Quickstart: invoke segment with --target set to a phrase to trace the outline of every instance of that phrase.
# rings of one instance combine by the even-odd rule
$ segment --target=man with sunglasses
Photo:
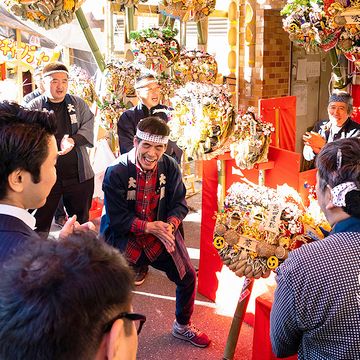
[[[22,253],[18,253],[6,263],[0,279],[0,359],[26,360],[41,359],[64,360],[136,360],[138,336],[146,319],[144,315],[132,313],[132,304],[133,275],[122,255],[115,249],[98,240],[93,231],[75,233],[63,241],[33,239]]]

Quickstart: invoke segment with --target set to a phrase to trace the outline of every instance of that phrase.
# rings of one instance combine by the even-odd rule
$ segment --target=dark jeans
[[[60,200],[54,215],[55,219],[60,219],[58,218],[62,217],[66,218],[66,213],[64,207],[63,199],[62,196],[61,196]]]
[[[62,185],[60,181],[56,182],[47,198],[45,205],[37,210],[35,214],[36,222],[36,231],[42,233],[49,233],[53,217],[62,195],[63,199],[63,202],[69,216],[77,215],[77,220],[80,224],[88,221],[89,217],[89,211],[91,207],[92,200],[94,189],[94,177],[82,183],[77,183],[65,186]]]
[[[180,279],[176,266],[170,254],[165,250],[155,261],[151,262],[149,260],[143,252],[136,264],[136,266],[142,266],[147,264],[159,270],[164,271],[169,279],[176,284],[176,310],[175,314],[177,322],[182,325],[187,325],[190,321],[194,309],[194,305],[196,288],[196,273],[193,267],[186,273],[183,279]]]

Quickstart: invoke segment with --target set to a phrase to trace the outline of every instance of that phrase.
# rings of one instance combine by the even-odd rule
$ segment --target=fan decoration
[[[321,0],[299,0],[291,1],[289,0],[281,12],[281,15],[287,16],[283,20],[283,29],[288,32],[290,40],[296,44],[304,47],[307,52],[311,52],[316,51],[319,46],[327,51],[336,46],[343,24],[340,14],[343,9],[342,5],[339,3],[331,1],[327,2],[326,11],[324,8],[324,2]]]
[[[196,22],[208,16],[215,10],[216,0],[163,0],[160,4],[160,10],[163,14],[177,18],[185,22],[191,20]]]
[[[360,61],[360,38],[359,34],[360,26],[360,22],[359,18],[360,12],[360,4],[359,0],[289,0],[280,13],[286,17],[283,20],[283,27],[289,34],[290,40],[299,45],[304,47],[307,52],[315,51],[319,48],[328,51],[336,47],[343,52],[347,59],[351,61]]]
[[[148,28],[137,31],[131,31],[130,35],[131,43],[131,49],[136,60],[140,63],[145,65],[145,66],[154,70],[160,70],[160,72],[173,65],[177,60],[180,54],[180,45],[174,37],[176,36],[178,31],[174,30],[169,27],[163,28]]]
[[[315,217],[303,207],[299,194],[292,188],[285,184],[274,189],[250,183],[234,183],[229,189],[224,204],[224,209],[216,214],[216,223],[213,238],[213,243],[219,254],[224,264],[228,266],[239,277],[245,276],[251,278],[269,277],[271,271],[287,258],[289,252],[303,244],[315,240],[324,238],[319,226],[329,229],[329,226],[317,205],[317,212]],[[313,208],[318,203],[314,200],[311,204]]]
[[[138,5],[141,2],[145,2],[148,0],[107,0],[109,1],[113,3],[114,3],[118,4],[121,8],[126,7],[130,7]]]
[[[84,0],[5,0],[5,4],[11,13],[22,18],[24,20],[30,20],[34,22],[38,25],[47,29],[51,29],[56,28],[63,24],[70,23],[74,18],[75,11],[80,8]]]
[[[170,106],[171,104],[170,98],[174,97],[174,96],[177,89],[179,89],[182,84],[179,80],[175,78],[170,76],[164,72],[163,72],[158,76],[156,76],[159,82],[160,86],[160,91],[162,99],[161,102],[164,105]]]
[[[230,137],[230,156],[235,159],[236,165],[241,169],[252,169],[255,164],[266,162],[271,138],[271,134],[275,129],[271,123],[264,122],[256,118],[254,108],[249,108],[246,113],[239,113],[235,120],[234,132]]]
[[[170,120],[168,124],[171,130],[170,136],[170,140],[175,141],[180,148],[184,151],[188,159],[210,159],[222,152],[222,146],[231,132],[233,127],[234,119],[234,111],[230,99],[230,94],[225,86],[212,84],[189,82],[185,86],[178,89],[171,101],[174,108],[170,115]]]
[[[198,50],[182,50],[180,54],[179,60],[174,64],[173,68],[173,72],[176,79],[183,84],[191,81],[195,82],[210,83],[215,83],[216,78],[217,74],[217,63],[214,56],[202,51]]]
[[[103,74],[101,95],[97,103],[100,111],[100,116],[103,126],[108,130],[116,131],[116,127],[117,121],[120,116],[127,108],[125,104],[126,96],[134,96],[135,94],[134,85],[136,77],[140,74],[143,68],[141,65],[132,63],[122,60],[117,60],[113,59],[108,62]]]
[[[346,58],[352,62],[356,62],[360,61],[360,22],[358,23],[350,24],[346,24],[343,31],[340,36],[338,47],[343,53]]]
[[[98,100],[97,94],[96,94],[94,82],[91,78],[87,71],[75,65],[71,65],[69,69],[69,93],[71,94],[80,96],[87,104],[90,108],[94,102]]]

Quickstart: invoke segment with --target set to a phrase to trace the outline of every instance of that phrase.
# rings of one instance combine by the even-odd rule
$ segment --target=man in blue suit
[[[2,102],[0,106],[0,262],[4,261],[12,252],[28,238],[35,235],[35,218],[26,210],[40,207],[44,204],[49,193],[56,180],[55,164],[58,156],[56,142],[54,135],[56,127],[53,114],[37,111],[29,111],[14,103]]]
[[[55,136],[56,127],[54,114],[49,112],[35,111],[28,110],[15,103],[4,102],[0,102],[0,263],[7,259],[15,249],[31,237],[37,236],[35,230],[35,218],[26,210],[40,208],[45,204],[46,199],[56,180],[56,164],[58,153]],[[74,226],[77,226],[76,217],[72,217],[67,223],[60,235],[63,238],[73,231]]]

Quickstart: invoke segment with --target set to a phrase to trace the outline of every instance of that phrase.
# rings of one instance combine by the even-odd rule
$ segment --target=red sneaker
[[[206,334],[202,332],[190,323],[187,325],[182,329],[178,326],[177,322],[175,321],[173,326],[172,335],[177,338],[189,342],[195,346],[202,348],[203,348],[207,347],[210,343],[211,341]]]

